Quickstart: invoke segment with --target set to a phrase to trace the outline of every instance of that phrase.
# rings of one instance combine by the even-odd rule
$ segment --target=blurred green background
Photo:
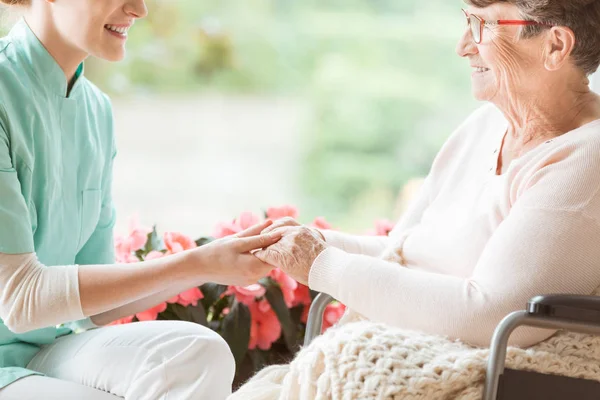
[[[305,220],[324,214],[337,228],[358,230],[371,225],[374,218],[398,216],[397,197],[403,186],[412,178],[426,175],[433,159],[443,142],[477,104],[471,99],[469,66],[455,54],[456,43],[464,28],[460,1],[431,0],[148,0],[149,16],[135,25],[130,32],[127,59],[114,65],[91,58],[86,64],[86,75],[115,99],[137,99],[126,104],[136,104],[145,97],[164,99],[219,96],[226,103],[228,98],[292,99],[303,108],[300,139],[293,145],[302,155],[293,159],[297,173],[290,177],[290,184],[297,188],[294,195],[272,200],[299,205]],[[144,209],[142,219],[152,222],[162,219]],[[206,220],[195,229],[204,231],[216,221]],[[241,204],[237,202],[228,212],[233,219]],[[247,204],[249,208],[266,207],[278,204]],[[194,198],[194,207],[203,208],[202,198]],[[212,171],[196,171],[199,177]],[[191,230],[176,224],[170,228]],[[222,219],[225,213],[218,214],[214,219]],[[134,208],[125,205],[126,214]],[[132,174],[128,179],[135,180],[138,175]],[[269,177],[257,179],[268,183]]]

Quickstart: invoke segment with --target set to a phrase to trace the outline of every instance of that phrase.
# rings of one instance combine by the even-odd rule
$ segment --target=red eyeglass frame
[[[501,20],[487,21],[480,17],[474,14],[469,13],[466,9],[461,9],[465,15],[469,27],[471,26],[471,22],[470,17],[474,17],[480,21],[480,29],[479,40],[477,41],[473,35],[473,39],[476,44],[481,44],[483,37],[483,31],[485,26],[509,25],[516,26],[554,26],[550,23],[528,20]]]

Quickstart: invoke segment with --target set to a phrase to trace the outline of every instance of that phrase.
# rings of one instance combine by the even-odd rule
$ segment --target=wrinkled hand
[[[298,222],[294,219],[290,217],[285,217],[274,221],[273,224],[268,227],[260,233],[264,234],[268,233],[280,228],[285,227],[299,227],[303,225]],[[321,232],[315,228],[305,227],[311,230],[316,233],[321,240],[325,241],[325,239]]]
[[[308,279],[311,268],[318,255],[327,248],[327,245],[320,235],[316,230],[297,224],[277,228],[271,232],[274,234],[281,234],[282,238],[276,243],[266,248],[256,252],[254,255],[264,262],[273,266],[281,269],[293,278],[304,285],[308,285]]]
[[[262,231],[271,225],[272,221],[266,221],[237,234],[214,241],[206,245],[196,249],[201,260],[200,264],[203,268],[202,273],[204,280],[226,285],[246,286],[255,283],[266,275],[273,267],[254,256],[252,252],[272,245],[281,239],[283,232],[272,232],[261,235]]]

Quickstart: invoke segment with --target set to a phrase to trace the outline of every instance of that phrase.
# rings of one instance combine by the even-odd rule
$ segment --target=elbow
[[[38,324],[29,317],[26,312],[14,309],[16,307],[2,307],[0,314],[5,326],[12,332],[16,334],[21,334],[29,332],[38,329],[45,327]]]
[[[37,327],[32,324],[26,320],[26,318],[21,317],[17,317],[9,314],[7,317],[3,315],[2,319],[6,327],[12,332],[16,334],[23,334],[42,327]]]

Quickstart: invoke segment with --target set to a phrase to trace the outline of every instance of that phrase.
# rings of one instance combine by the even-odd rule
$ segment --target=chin
[[[478,101],[488,101],[492,99],[494,92],[493,90],[490,90],[490,88],[473,86],[472,90],[472,94],[474,98]]]
[[[94,54],[94,56],[103,60],[110,62],[115,62],[122,61],[125,57],[126,53],[125,49],[121,49],[115,50],[111,49],[111,50],[99,52],[99,53]]]

